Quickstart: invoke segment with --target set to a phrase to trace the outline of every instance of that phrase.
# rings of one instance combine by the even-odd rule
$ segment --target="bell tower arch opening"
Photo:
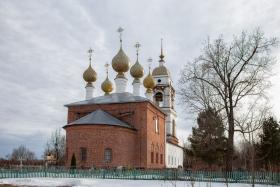
[[[154,100],[157,106],[162,107],[163,105],[163,93],[159,91],[157,92],[156,92],[154,96]]]

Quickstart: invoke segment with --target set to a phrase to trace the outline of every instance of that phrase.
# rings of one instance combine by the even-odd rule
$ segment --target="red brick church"
[[[120,37],[120,50],[112,60],[112,67],[118,73],[114,79],[115,85],[108,79],[108,64],[107,67],[107,76],[105,80],[101,85],[104,95],[93,97],[94,85],[97,78],[97,74],[91,64],[92,49],[89,50],[89,57],[90,65],[84,73],[83,77],[86,82],[86,96],[85,100],[65,105],[68,107],[68,116],[67,125],[63,126],[66,131],[66,166],[71,167],[71,158],[75,155],[77,168],[112,168],[116,167],[139,168],[175,168],[183,166],[183,150],[178,144],[178,140],[176,136],[176,113],[174,109],[174,102],[175,92],[172,86],[172,82],[169,71],[164,65],[164,56],[162,50],[160,55],[159,66],[154,69],[152,73],[149,71],[142,83],[146,89],[145,97],[141,96],[141,79],[144,75],[144,70],[138,59],[138,51],[140,44],[136,43],[137,53],[137,58],[135,63],[130,68],[130,61],[122,47],[122,38]],[[126,72],[129,72],[134,79],[132,83],[133,89],[133,93],[126,92],[127,83]],[[123,30],[119,28],[120,36]],[[112,92],[115,86],[115,93]]]

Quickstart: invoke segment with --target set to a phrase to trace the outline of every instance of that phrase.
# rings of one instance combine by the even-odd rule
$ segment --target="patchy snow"
[[[12,179],[0,179],[0,184],[10,184],[20,186],[32,186],[49,187],[60,186],[67,187],[65,186],[74,187],[130,187],[192,187],[191,182],[181,181],[173,181],[151,180],[127,180],[105,179],[90,179],[68,178],[14,178]],[[195,182],[195,187],[224,187],[227,186],[223,183],[213,183],[199,182]],[[231,183],[228,187],[250,187],[250,184],[235,184]],[[271,185],[254,185],[257,187],[268,187]]]

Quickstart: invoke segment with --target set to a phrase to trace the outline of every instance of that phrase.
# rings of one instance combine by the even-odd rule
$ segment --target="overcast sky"
[[[280,5],[278,0],[236,0],[232,1],[218,0],[143,0],[139,1],[79,0],[55,0],[51,1],[43,0],[0,0],[0,158],[11,152],[14,147],[23,144],[35,152],[37,156],[41,156],[47,139],[55,129],[60,128],[66,124],[67,110],[64,106],[65,104],[84,99],[85,92],[84,88],[85,84],[81,75],[88,65],[87,49],[91,46],[94,50],[93,65],[98,74],[95,95],[101,95],[100,84],[104,79],[104,64],[111,61],[119,47],[117,29],[120,25],[125,29],[123,36],[123,47],[133,64],[135,60],[135,50],[134,45],[138,40],[142,46],[140,52],[140,62],[145,68],[147,73],[147,59],[151,56],[154,60],[153,67],[158,65],[158,57],[160,50],[160,39],[164,38],[164,51],[166,58],[166,65],[170,70],[175,88],[178,89],[177,83],[179,76],[178,72],[184,65],[191,61],[200,54],[203,44],[207,37],[214,38],[222,34],[226,39],[230,40],[234,34],[238,34],[243,30],[251,31],[259,26],[268,37],[273,36],[280,37]],[[278,62],[274,69],[276,75],[272,79],[272,88],[268,91],[273,107],[274,114],[280,118],[280,99],[278,95],[280,91],[280,67]],[[193,120],[187,122],[181,106],[177,103],[176,108],[178,112],[178,132],[180,140],[187,139],[192,126],[196,124]],[[276,49],[273,53],[279,61],[280,50]],[[116,74],[111,69],[109,76],[112,80]],[[128,89],[131,90],[131,78]]]

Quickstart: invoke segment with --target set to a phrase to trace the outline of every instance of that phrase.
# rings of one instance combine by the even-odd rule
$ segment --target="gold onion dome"
[[[141,64],[139,63],[138,58],[138,54],[140,46],[141,45],[137,42],[135,46],[137,50],[136,49],[137,53],[136,52],[137,56],[137,59],[134,65],[132,65],[131,69],[130,67],[130,72],[131,76],[135,78],[135,79],[139,79],[143,77],[144,73],[144,70]]]
[[[117,54],[112,60],[112,66],[115,71],[121,74],[122,74],[128,71],[129,69],[129,63],[130,61],[128,57],[124,52],[122,48],[120,48],[119,52]]]
[[[102,90],[105,92],[105,95],[109,95],[108,94],[113,91],[113,83],[109,80],[108,76],[103,83],[101,85]]]
[[[135,64],[130,68],[130,72],[131,76],[137,79],[142,78],[144,74],[144,70],[142,66],[141,65],[138,60],[137,60]]]
[[[94,69],[93,69],[91,65],[91,60],[93,51],[91,48],[88,50],[89,56],[89,62],[90,60],[89,67],[84,71],[83,75],[83,79],[87,82],[90,83],[95,82],[97,78],[97,74]]]
[[[144,87],[147,89],[147,92],[152,92],[152,90],[155,86],[156,85],[155,81],[153,77],[150,73],[150,70],[149,73],[145,78],[143,82]]]
[[[91,83],[91,82],[95,82],[97,78],[97,74],[91,66],[90,64],[89,67],[85,70],[83,74],[83,78],[86,82]]]
[[[101,85],[101,89],[105,92],[105,95],[111,94],[109,93],[112,92],[113,90],[113,83],[109,80],[108,76],[108,72],[109,64],[107,63],[105,64],[107,77],[106,78]]]
[[[129,69],[130,61],[128,57],[125,53],[122,48],[122,35],[123,29],[120,27],[118,30],[118,31],[120,34],[120,48],[117,54],[116,55],[112,60],[112,66],[115,71],[118,72],[117,78],[118,77],[124,77],[124,73],[128,71]]]

